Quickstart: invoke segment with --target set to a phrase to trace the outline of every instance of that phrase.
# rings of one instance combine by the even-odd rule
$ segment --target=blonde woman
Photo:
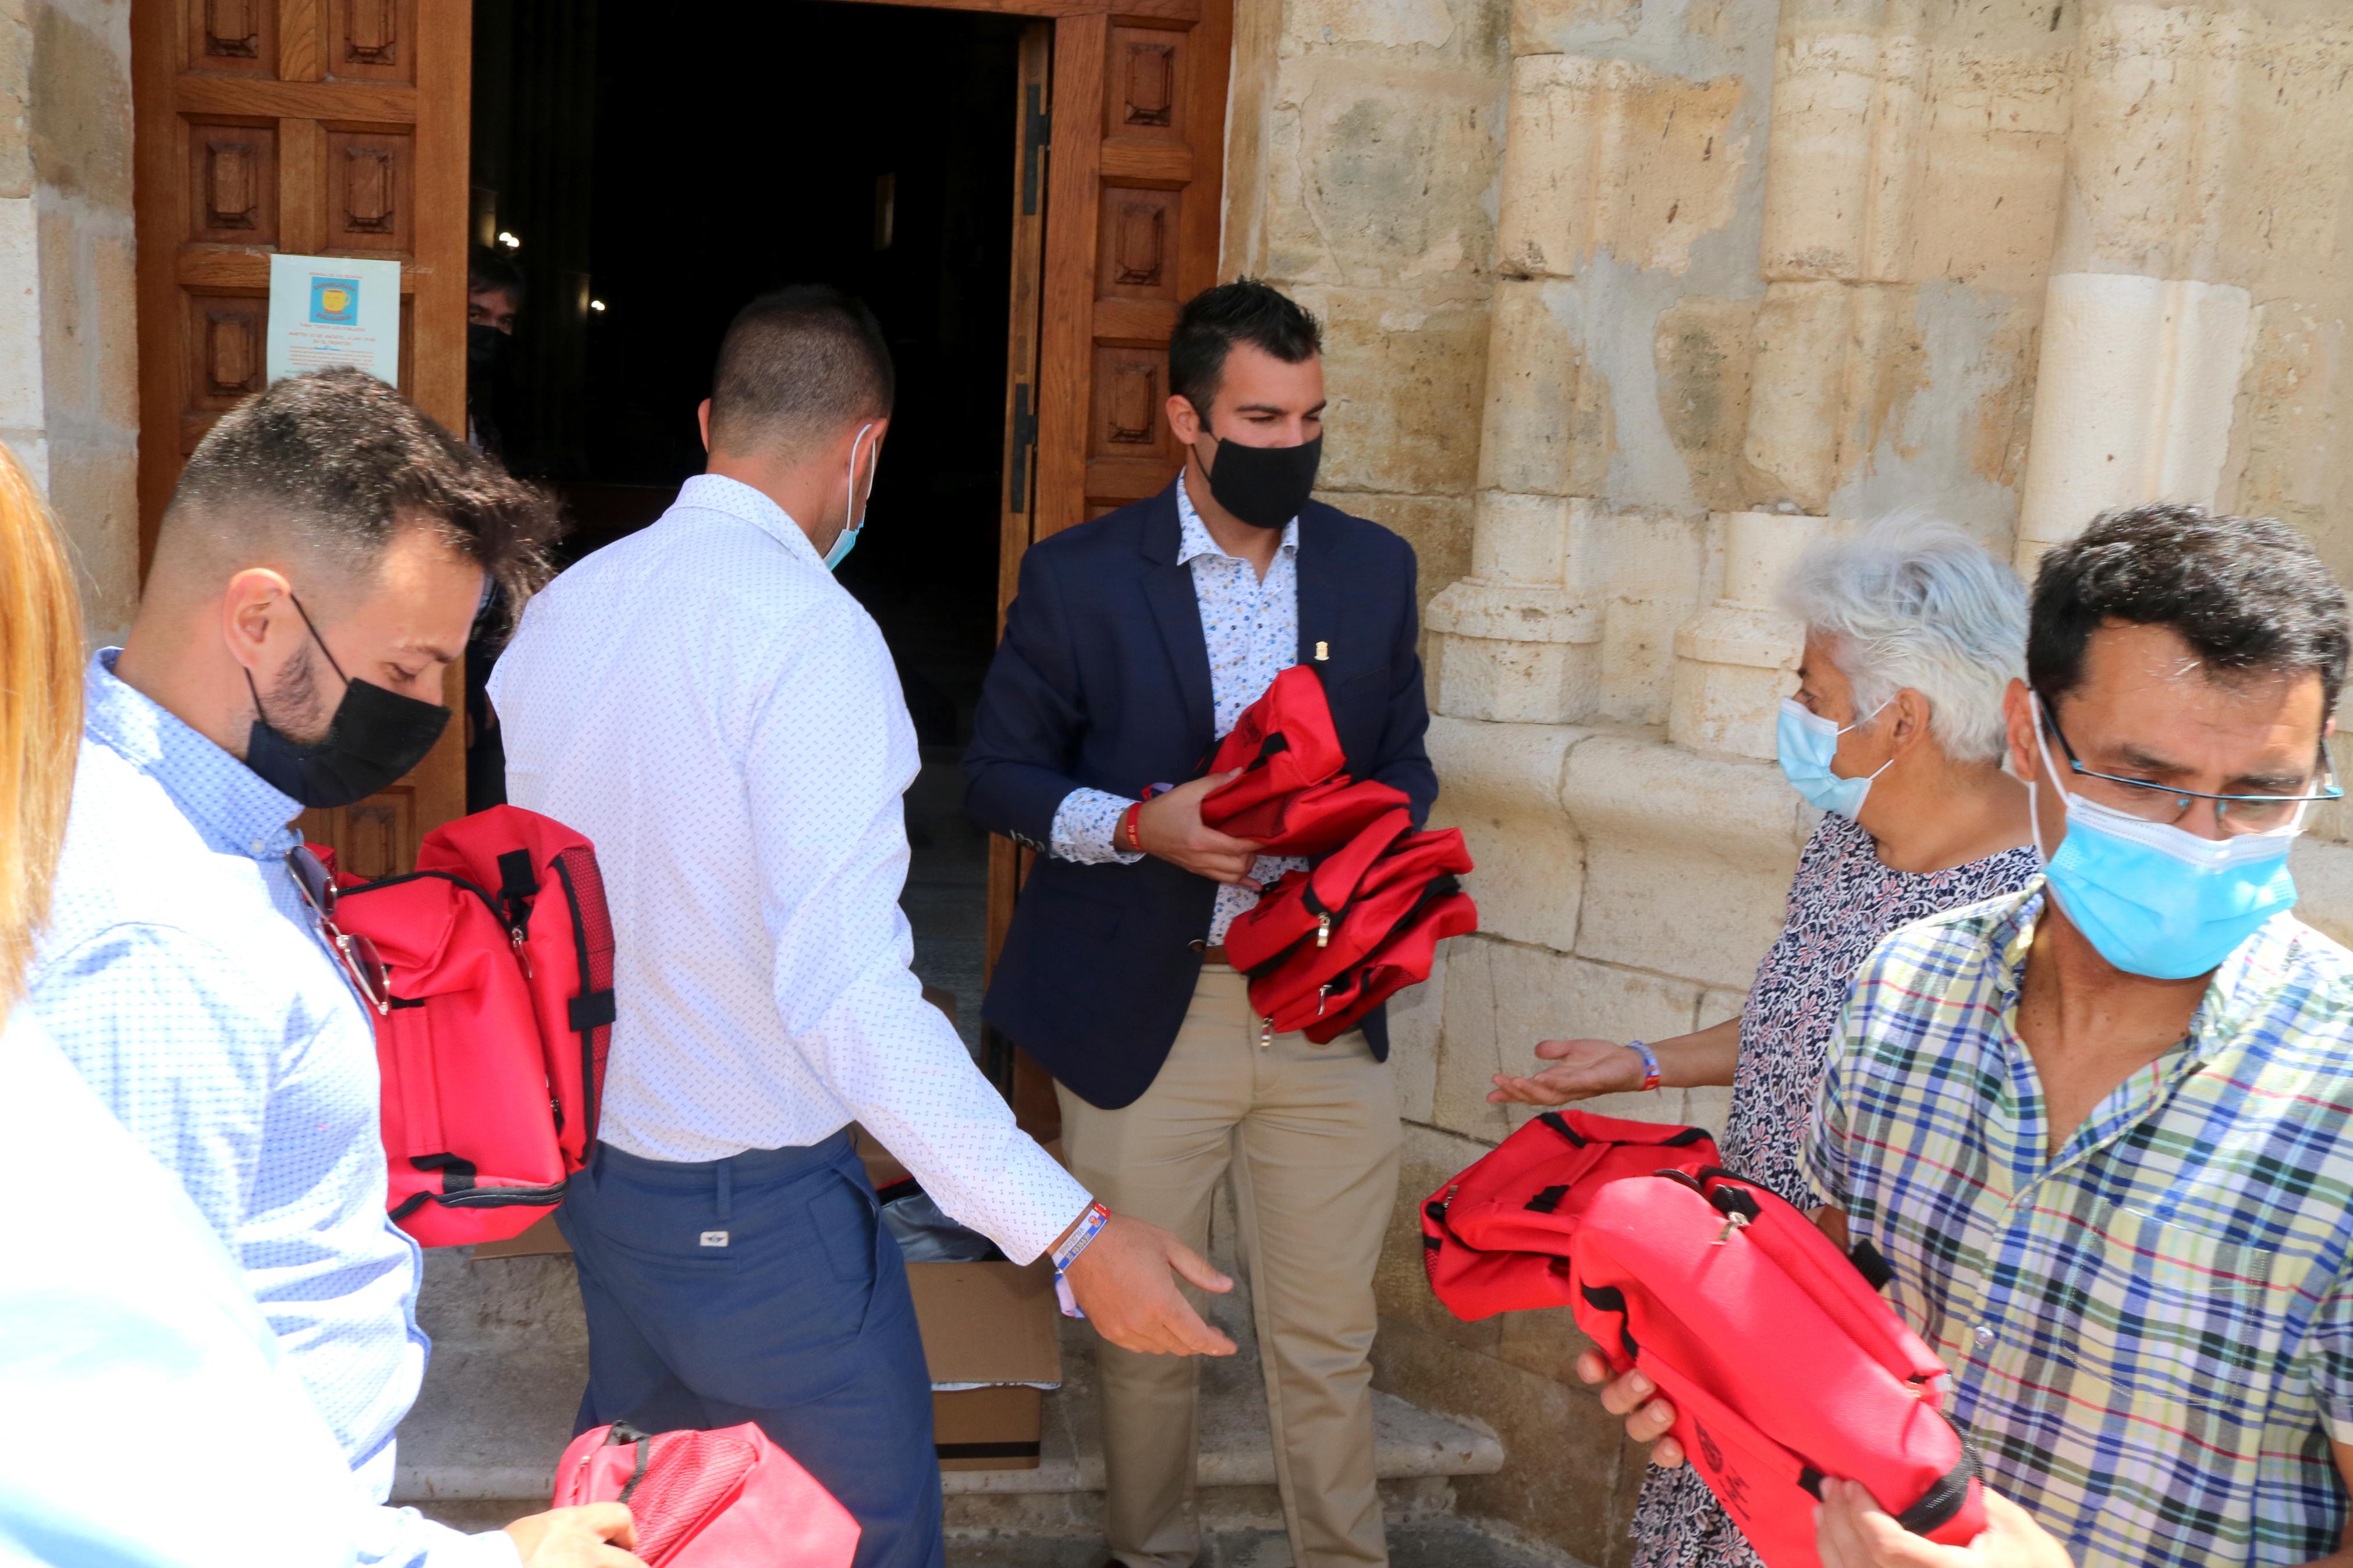
[[[136,1144],[87,1088],[21,1003],[24,974],[45,912],[69,804],[81,717],[81,634],[74,583],[58,538],[22,468],[0,447],[0,1104],[8,1113],[11,1159],[38,1187],[0,1209],[0,1560],[87,1568],[305,1568],[353,1562],[357,1514],[340,1453],[297,1384],[280,1367],[278,1346],[226,1254],[174,1179]]]

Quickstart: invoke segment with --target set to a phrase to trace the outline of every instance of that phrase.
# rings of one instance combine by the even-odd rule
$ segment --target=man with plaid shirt
[[[2109,514],[2045,558],[2033,596],[2026,681],[2008,700],[2013,766],[2032,786],[2045,877],[2027,890],[1921,921],[1889,937],[1859,972],[1815,1119],[1808,1163],[1832,1237],[1870,1242],[1894,1268],[1888,1299],[1955,1373],[1954,1415],[1983,1456],[1991,1528],[1966,1550],[1905,1534],[1858,1486],[1829,1482],[1818,1530],[1827,1568],[1988,1563],[2114,1564],[2353,1563],[2345,1482],[2353,1462],[2353,953],[2295,920],[2286,854],[2314,803],[2339,796],[2324,743],[2349,651],[2345,596],[2306,543],[2284,525],[2160,505]],[[1672,1415],[1635,1375],[1604,1391],[1638,1439],[1656,1437]]]

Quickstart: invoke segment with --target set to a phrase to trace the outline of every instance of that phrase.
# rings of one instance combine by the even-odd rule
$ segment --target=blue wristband
[[[1644,1079],[1640,1087],[1641,1091],[1654,1091],[1662,1086],[1662,1075],[1660,1062],[1653,1050],[1643,1041],[1637,1039],[1628,1042],[1628,1048],[1636,1052],[1641,1060],[1644,1070]]]

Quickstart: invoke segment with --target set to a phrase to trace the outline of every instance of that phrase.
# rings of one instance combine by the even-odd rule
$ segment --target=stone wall
[[[1496,1427],[1513,1457],[1504,1474],[1462,1485],[1466,1510],[1505,1517],[1600,1565],[1627,1560],[1626,1521],[1642,1466],[1569,1370],[1580,1341],[1557,1314],[1460,1325],[1429,1300],[1412,1205],[1518,1122],[1483,1099],[1492,1072],[1525,1068],[1540,1037],[1666,1036],[1732,1016],[1778,921],[1797,852],[1815,824],[1771,763],[1773,705],[1789,687],[1799,632],[1772,608],[1778,581],[1806,542],[1889,510],[1920,507],[1960,523],[2023,569],[2105,505],[2165,497],[2289,517],[2353,581],[2353,476],[2330,440],[2349,397],[2343,353],[2353,230],[2353,11],[2316,0],[1246,0],[1239,23],[1226,269],[1259,271],[1326,315],[1333,410],[1326,497],[1399,527],[1422,552],[1442,821],[1462,826],[1480,862],[1481,934],[1452,943],[1441,973],[1397,1010],[1408,1170],[1382,1286],[1381,1383],[1407,1398]],[[2353,937],[2353,858],[2340,811],[2298,853],[2308,919]],[[1596,1102],[1604,1112],[1721,1123],[1722,1090]]]
[[[49,496],[81,574],[89,634],[96,641],[119,640],[130,619],[137,584],[136,405],[128,0],[0,0],[0,437]]]

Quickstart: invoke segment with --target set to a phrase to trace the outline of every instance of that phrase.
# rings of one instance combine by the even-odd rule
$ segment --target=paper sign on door
[[[331,365],[353,365],[394,386],[398,386],[400,264],[396,261],[280,254],[271,256],[265,370],[270,382]]]

